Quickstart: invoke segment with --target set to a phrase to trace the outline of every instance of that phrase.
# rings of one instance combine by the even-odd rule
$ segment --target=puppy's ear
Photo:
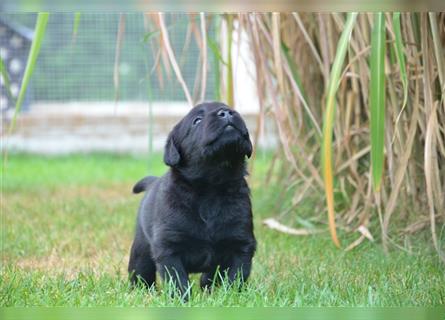
[[[164,160],[165,164],[171,167],[178,165],[181,159],[181,157],[175,140],[176,130],[177,132],[176,127],[169,135],[166,144],[164,154]]]

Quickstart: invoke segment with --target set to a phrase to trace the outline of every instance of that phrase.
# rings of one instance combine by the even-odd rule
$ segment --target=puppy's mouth
[[[228,124],[224,127],[223,132],[227,132],[238,131],[242,136],[242,132],[231,123]]]
[[[219,135],[219,136],[230,133],[238,133],[241,137],[246,138],[248,138],[248,134],[247,130],[243,130],[236,125],[236,124],[232,122],[229,122],[225,125],[224,125]]]
[[[248,138],[248,134],[241,129],[235,124],[230,122],[221,127],[216,132],[213,140],[210,144],[216,144],[227,145],[243,143],[241,142]]]
[[[214,128],[212,133],[208,135],[204,145],[208,146],[221,143],[226,144],[231,142],[234,143],[238,142],[244,139],[248,139],[248,132],[239,128],[237,125],[232,122],[229,122],[217,128]]]
[[[205,144],[204,154],[207,156],[223,156],[223,158],[229,158],[235,154],[243,154],[246,145],[249,138],[248,132],[238,127],[234,122],[228,122],[214,129],[213,134],[209,135],[207,140]]]

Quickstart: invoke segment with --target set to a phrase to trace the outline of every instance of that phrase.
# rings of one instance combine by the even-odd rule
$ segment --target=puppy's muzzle
[[[225,108],[221,108],[216,114],[217,118],[221,120],[223,123],[222,128],[223,126],[223,132],[229,132],[234,130],[239,132],[242,136],[246,137],[247,135],[247,130],[243,128],[243,126],[239,127],[239,124],[237,124],[238,120],[235,113],[230,109]]]
[[[225,120],[226,121],[231,121],[229,120],[233,118],[233,111],[225,108],[222,109],[221,109],[217,112],[217,116],[220,118]]]

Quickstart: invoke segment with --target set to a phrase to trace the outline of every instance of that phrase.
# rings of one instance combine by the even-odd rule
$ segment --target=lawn
[[[166,169],[159,154],[148,159],[142,157],[99,155],[78,155],[54,157],[23,155],[9,155],[8,164],[2,176],[2,220],[1,229],[2,253],[0,287],[0,306],[174,306],[183,304],[180,300],[170,298],[169,289],[166,285],[153,292],[131,288],[126,278],[126,267],[140,195],[131,195],[132,184],[147,174],[162,174]],[[241,293],[223,285],[210,294],[201,292],[196,284],[197,276],[191,277],[195,282],[191,298],[187,305],[196,306],[429,306],[445,304],[445,272],[426,235],[420,235],[414,239],[415,247],[411,254],[401,250],[393,250],[386,257],[379,242],[368,242],[348,252],[334,248],[327,233],[315,236],[293,237],[267,229],[261,223],[261,219],[277,214],[271,210],[276,199],[274,187],[262,188],[269,157],[259,155],[256,161],[254,174],[251,179],[256,235],[258,243],[251,279]],[[344,240],[347,235],[340,233]]]

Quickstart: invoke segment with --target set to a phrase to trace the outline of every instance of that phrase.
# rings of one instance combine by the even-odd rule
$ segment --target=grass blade
[[[385,56],[386,52],[385,41],[385,21],[384,14],[380,12],[374,15],[374,25],[371,37],[371,50],[370,67],[371,71],[370,80],[370,99],[371,117],[370,121],[371,141],[371,155],[372,177],[373,186],[375,193],[380,190],[383,172],[384,156],[385,114]]]
[[[433,12],[430,12],[429,15],[430,24],[435,54],[440,85],[440,94],[443,96],[445,93],[445,56],[443,50],[443,41],[441,44],[440,34],[438,28],[437,13]]]
[[[401,15],[399,11],[393,14],[393,24],[395,36],[394,48],[395,50],[397,61],[399,65],[400,75],[403,87],[404,96],[403,101],[402,110],[399,112],[401,113],[405,107],[407,102],[408,92],[408,81],[407,77],[405,57],[403,51],[403,40],[401,30],[401,24],[400,19]]]
[[[306,104],[308,100],[307,95],[304,90],[302,83],[301,78],[298,71],[297,66],[295,62],[292,58],[289,52],[289,49],[283,41],[281,41],[281,48],[285,58],[290,68],[292,76],[294,80],[300,89],[302,97],[305,100]]]
[[[207,36],[207,42],[211,50],[213,55],[213,59],[211,59],[212,63],[212,72],[214,76],[215,86],[215,100],[221,100],[221,85],[220,68],[220,64],[224,64],[222,57],[221,51],[217,42],[221,33],[219,33],[221,24],[218,14],[215,18],[214,27],[215,31],[214,37]]]
[[[437,147],[439,126],[437,115],[438,101],[434,101],[433,89],[434,81],[434,77],[431,73],[432,55],[430,55],[430,44],[428,40],[428,29],[427,14],[423,12],[420,18],[421,32],[421,43],[422,57],[424,69],[423,75],[424,91],[424,102],[428,118],[425,137],[424,166],[427,199],[430,216],[430,225],[433,244],[440,258],[445,262],[445,257],[441,251],[441,245],[437,238],[436,223],[436,208],[443,211],[443,206],[435,202],[443,197],[443,193],[437,180],[440,179],[440,174],[438,160],[438,151]]]
[[[314,116],[309,107],[307,95],[304,90],[300,76],[295,62],[292,58],[289,53],[289,49],[283,41],[281,41],[281,48],[290,70],[291,75],[296,87],[296,92],[302,103],[309,119],[309,123],[311,123],[316,130],[319,138],[321,136],[321,130]]]
[[[308,33],[301,19],[299,14],[297,12],[293,12],[292,14],[304,37],[312,52],[314,57],[318,63],[320,67],[320,71],[324,74],[324,66],[320,56],[314,44],[314,42],[310,35]]]
[[[273,40],[272,44],[273,54],[274,72],[276,75],[277,86],[281,97],[285,96],[284,88],[283,65],[281,57],[281,43],[280,20],[280,12],[272,12],[272,40]],[[280,103],[279,104],[284,110],[285,104],[283,99],[279,99]]]
[[[42,42],[45,34],[47,24],[49,17],[49,13],[45,12],[40,12],[38,15],[35,28],[34,37],[30,50],[19,93],[17,99],[14,113],[9,130],[9,134],[13,131],[18,113],[19,113],[25,96],[28,85],[34,70],[39,53]]]
[[[113,82],[115,94],[115,109],[119,100],[120,86],[120,76],[119,71],[120,63],[120,59],[122,48],[123,41],[125,32],[126,18],[125,14],[120,14],[118,27],[116,39],[115,54],[114,66],[113,71]]]
[[[72,43],[75,43],[77,38],[78,31],[80,23],[81,13],[79,12],[75,12],[77,13],[74,13],[73,32],[72,30]]]
[[[14,98],[13,97],[10,87],[10,78],[7,70],[1,57],[0,58],[0,74],[3,78],[3,82],[7,92],[10,98]]]
[[[226,81],[227,85],[226,94],[227,103],[230,107],[234,108],[234,98],[233,75],[232,55],[233,29],[233,17],[231,14],[227,14],[226,18],[227,28],[227,77]]]
[[[159,24],[161,31],[162,39],[165,51],[176,75],[177,79],[181,85],[185,95],[188,103],[190,107],[193,107],[193,101],[192,99],[186,83],[182,75],[180,68],[176,59],[170,42],[168,32],[164,20],[164,13],[159,12],[158,15],[159,20]]]
[[[208,50],[207,41],[206,20],[205,13],[201,11],[200,16],[200,22],[202,37],[202,45],[201,49],[202,53],[202,64],[201,87],[200,102],[203,102],[205,99],[206,90],[207,76],[207,48]]]
[[[222,54],[218,44],[216,43],[218,42],[211,38],[209,35],[207,39],[209,47],[211,50],[213,54],[216,61],[226,66],[227,64],[224,60],[222,56]],[[219,26],[215,27],[215,38],[219,38],[218,30]]]
[[[402,186],[402,183],[408,171],[409,160],[412,155],[413,146],[415,139],[417,131],[417,124],[419,116],[419,106],[415,105],[411,116],[409,128],[406,143],[403,148],[403,152],[398,163],[396,172],[394,186],[390,189],[392,189],[389,197],[385,207],[385,213],[383,221],[383,231],[386,236],[389,225],[390,219],[393,213],[395,208],[398,203],[400,190]],[[418,101],[418,94],[416,94],[415,101]]]
[[[336,233],[334,205],[332,151],[332,143],[334,116],[335,115],[336,93],[339,86],[339,82],[342,66],[344,62],[352,31],[357,17],[357,13],[348,13],[346,24],[337,45],[337,50],[331,72],[327,91],[326,106],[324,120],[322,146],[322,160],[324,183],[328,209],[329,227],[332,239],[334,243],[337,247],[341,247]]]

